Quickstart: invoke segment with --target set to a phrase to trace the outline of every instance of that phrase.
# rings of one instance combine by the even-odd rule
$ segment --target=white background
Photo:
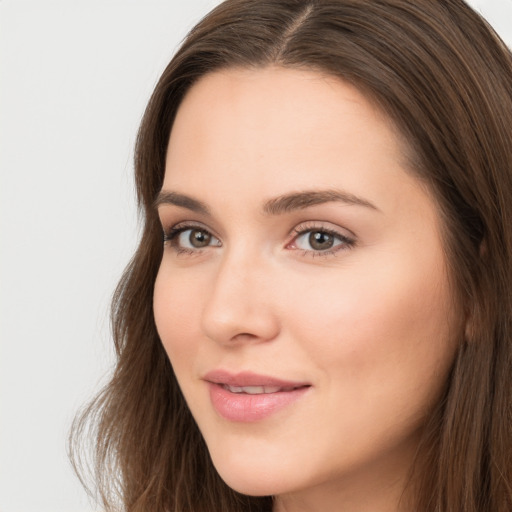
[[[89,502],[70,468],[65,449],[70,422],[79,406],[103,383],[113,360],[109,334],[108,307],[112,291],[135,246],[138,234],[132,177],[132,148],[140,118],[156,80],[187,31],[218,1],[209,0],[0,0],[0,301],[0,512],[89,512],[97,509]],[[473,0],[471,4],[480,10],[508,43],[512,46],[512,0]]]

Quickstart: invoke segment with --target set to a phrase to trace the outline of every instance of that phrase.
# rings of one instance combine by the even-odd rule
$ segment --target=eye
[[[201,229],[187,229],[180,232],[175,239],[176,244],[186,248],[194,248],[196,249],[206,247],[210,244],[212,239],[212,235],[206,231]]]
[[[293,230],[298,234],[288,247],[292,249],[297,249],[305,251],[314,255],[322,254],[323,255],[332,254],[340,250],[351,248],[356,243],[353,239],[333,230],[321,227],[308,228],[301,226]]]
[[[164,235],[164,243],[168,242],[172,248],[179,252],[194,252],[210,246],[220,246],[221,244],[219,240],[207,230],[199,226],[178,226],[172,228],[169,233]]]

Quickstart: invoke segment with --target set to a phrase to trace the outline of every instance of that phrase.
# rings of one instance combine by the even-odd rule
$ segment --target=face
[[[228,485],[245,494],[278,496],[277,503],[317,501],[341,492],[345,500],[376,499],[389,502],[397,496],[417,445],[419,432],[430,409],[440,395],[453,359],[459,323],[449,285],[435,202],[407,167],[406,151],[388,119],[349,84],[314,72],[270,68],[255,70],[228,70],[207,75],[192,87],[180,107],[170,136],[163,187],[157,205],[165,236],[163,256],[155,286],[154,305],[156,325],[188,405],[204,437],[217,470]]]

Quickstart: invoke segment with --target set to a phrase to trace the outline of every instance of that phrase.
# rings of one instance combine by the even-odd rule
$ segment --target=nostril
[[[233,338],[234,341],[239,340],[241,341],[248,340],[258,337],[253,334],[249,333],[242,333],[235,335]]]

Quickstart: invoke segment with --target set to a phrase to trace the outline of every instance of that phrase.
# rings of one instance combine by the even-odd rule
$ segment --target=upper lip
[[[282,388],[296,388],[310,385],[309,383],[301,381],[290,381],[277,378],[270,376],[262,375],[247,371],[236,373],[232,373],[225,370],[214,370],[207,373],[203,376],[204,380],[212,383],[224,385],[241,387],[250,386],[276,386]]]

